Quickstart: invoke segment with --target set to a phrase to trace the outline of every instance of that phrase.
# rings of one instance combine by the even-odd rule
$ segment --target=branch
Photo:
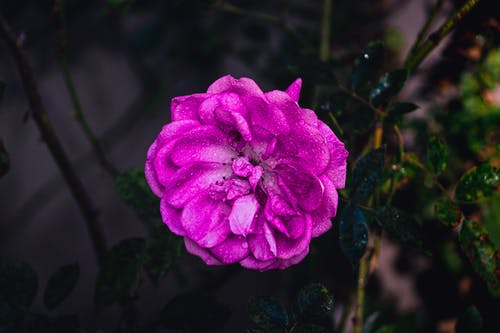
[[[409,56],[405,64],[405,66],[408,70],[410,72],[414,71],[433,49],[438,45],[440,41],[450,33],[463,19],[481,0],[467,0],[439,29],[435,32],[431,34],[428,38],[414,53],[415,54]]]
[[[40,130],[42,138],[46,143],[53,157],[69,187],[73,196],[76,201],[85,220],[97,257],[98,263],[101,263],[106,249],[104,236],[99,224],[97,212],[94,208],[90,198],[83,185],[74,170],[52,126],[39,94],[32,69],[29,63],[21,42],[17,37],[5,19],[0,14],[0,34],[3,38],[14,56],[21,78],[25,93],[28,99],[34,120]]]

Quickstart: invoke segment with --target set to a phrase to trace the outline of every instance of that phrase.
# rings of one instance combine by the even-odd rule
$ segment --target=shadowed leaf
[[[351,189],[351,198],[354,200],[359,201],[372,194],[382,173],[384,165],[385,147],[381,147],[370,152],[361,158],[361,159],[357,164],[352,174]]]
[[[375,209],[375,219],[380,226],[393,238],[399,241],[404,247],[405,245],[419,249],[423,249],[423,235],[421,227],[412,217],[405,212],[391,206],[383,206]]]
[[[371,101],[374,105],[378,105],[383,104],[387,102],[392,98],[396,96],[403,87],[405,82],[407,78],[408,73],[406,69],[402,69],[386,73],[382,76],[374,87],[371,91],[369,96]]]
[[[300,290],[293,305],[293,312],[296,320],[300,322],[307,322],[310,320],[321,319],[331,311],[333,306],[333,299],[328,290],[324,285],[317,283],[313,283],[306,286]]]
[[[462,217],[462,213],[460,209],[459,205],[453,202],[449,199],[444,197],[438,200],[435,205],[435,212],[436,216],[440,221],[444,225],[451,228],[458,226]]]
[[[250,297],[248,304],[248,309],[250,318],[258,327],[270,332],[281,332],[285,329],[289,322],[287,313],[284,307],[278,299],[273,297]]]
[[[341,248],[344,254],[352,265],[356,267],[360,259],[364,253],[368,242],[368,226],[364,214],[359,208],[348,205],[349,206],[344,207],[340,215],[339,232],[339,239]]]
[[[80,272],[78,263],[73,263],[60,267],[49,279],[44,294],[44,302],[47,308],[52,309],[54,308],[66,299],[73,290],[79,278]]]
[[[402,102],[399,103],[395,103],[390,105],[386,108],[387,116],[386,120],[390,122],[400,122],[402,117],[403,116],[416,110],[420,107],[412,103]]]
[[[384,63],[384,49],[382,41],[372,41],[368,45],[355,60],[351,80],[351,86],[353,90],[358,91],[363,87],[371,85],[374,79],[381,69]]]
[[[116,184],[118,191],[124,202],[132,208],[141,218],[154,218],[159,217],[159,200],[151,191],[145,179],[144,170],[136,168],[128,171],[120,175],[116,178]]]
[[[428,142],[427,155],[427,164],[432,172],[436,174],[442,173],[445,169],[447,165],[446,158],[447,153],[447,149],[445,145],[436,137],[432,137]]]

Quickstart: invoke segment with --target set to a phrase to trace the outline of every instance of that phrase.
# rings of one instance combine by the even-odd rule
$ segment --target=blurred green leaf
[[[29,308],[34,300],[37,292],[38,282],[36,274],[30,266],[23,262],[16,262],[12,263],[5,263],[0,265],[0,299],[3,298],[6,302],[12,306],[16,306],[24,308]]]
[[[483,215],[483,224],[488,231],[491,237],[493,243],[497,249],[500,249],[500,192],[498,192],[481,203],[481,207]]]
[[[80,275],[80,271],[78,263],[75,263],[61,266],[49,279],[44,294],[44,303],[48,309],[53,309],[62,302],[68,297],[75,287]]]
[[[331,331],[325,328],[325,327],[314,324],[300,324],[296,326],[295,327],[292,332],[295,333],[328,333]]]
[[[353,90],[358,91],[364,86],[368,86],[371,85],[373,80],[377,75],[381,69],[384,63],[384,47],[382,41],[372,41],[368,45],[355,60],[351,80],[351,86]]]
[[[132,292],[136,290],[139,284],[141,262],[145,245],[144,239],[138,238],[131,238],[121,241],[110,249],[106,255],[103,265],[98,274],[96,284],[95,297],[95,301],[98,308],[102,308],[110,305],[123,299]]]
[[[360,259],[364,253],[368,242],[368,226],[364,214],[359,208],[348,205],[343,208],[340,216],[339,229],[339,240],[342,251],[352,265],[356,267]]]
[[[459,242],[465,254],[466,254],[474,269],[483,279],[486,283],[492,295],[496,297],[500,297],[500,255],[492,242],[488,231],[479,223],[469,219],[465,219],[462,224],[462,227],[459,234]]]
[[[427,154],[427,164],[432,172],[438,175],[444,171],[447,165],[446,159],[447,155],[447,148],[439,139],[435,137],[431,137],[428,143]]]
[[[484,333],[483,325],[483,321],[481,315],[478,310],[475,306],[469,306],[466,310],[458,319],[455,326],[455,333]]]
[[[293,305],[293,312],[296,320],[300,322],[307,322],[311,320],[321,319],[331,311],[333,306],[333,298],[327,288],[323,285],[319,283],[312,283],[302,288],[298,294]]]
[[[420,107],[415,104],[406,102],[402,102],[398,103],[390,104],[386,109],[387,114],[387,118],[386,119],[391,122],[400,122],[401,119],[403,115],[407,114],[416,110]]]
[[[352,175],[351,188],[351,198],[356,201],[360,201],[369,195],[372,194],[382,173],[384,165],[385,147],[382,147],[371,151],[361,158],[358,163],[357,163]]]
[[[391,324],[389,325],[384,325],[379,328],[374,332],[376,333],[396,333],[397,331],[397,327],[395,324]]]
[[[423,235],[421,227],[412,217],[405,212],[398,209],[392,206],[382,206],[375,209],[375,219],[380,226],[393,238],[399,241],[403,246],[407,245],[419,249],[423,249]]]
[[[0,139],[0,178],[5,175],[8,171],[10,167],[10,160],[7,152],[2,141]]]
[[[144,267],[154,284],[158,284],[168,273],[180,254],[182,242],[183,239],[173,234],[162,224],[160,227],[156,228],[146,240],[144,254],[143,259],[142,257]]]
[[[403,87],[407,78],[408,74],[407,69],[401,69],[395,71],[386,73],[381,77],[377,83],[373,88],[370,93],[369,97],[372,104],[377,105],[383,104],[387,102],[392,98],[396,96]]]
[[[447,197],[443,197],[438,200],[435,205],[435,212],[436,216],[443,225],[450,228],[454,228],[459,225],[462,217],[462,213],[460,209],[459,205],[453,202]]]
[[[248,310],[250,318],[258,327],[270,332],[281,332],[287,327],[289,320],[287,313],[284,307],[278,299],[274,297],[251,297],[248,302]]]
[[[159,199],[151,191],[145,179],[144,171],[138,168],[134,168],[120,175],[116,179],[116,184],[118,191],[125,203],[131,207],[141,218],[155,218],[159,217]]]
[[[492,168],[490,164],[484,163],[467,171],[460,179],[457,186],[455,195],[457,199],[467,201],[474,201],[489,196],[497,189],[500,184],[500,171]]]
[[[184,332],[205,332],[222,328],[229,319],[231,312],[228,307],[211,296],[203,294],[193,293],[184,293],[174,297],[163,309],[161,313],[161,321],[163,326],[168,329],[181,330]]]

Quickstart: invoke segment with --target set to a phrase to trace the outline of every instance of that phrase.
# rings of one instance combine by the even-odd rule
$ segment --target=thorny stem
[[[0,14],[0,34],[4,39],[7,45],[10,49],[15,59],[19,71],[26,95],[30,105],[32,116],[40,131],[42,136],[71,191],[72,195],[77,203],[86,222],[87,227],[92,240],[98,263],[101,264],[106,250],[105,239],[99,223],[97,211],[93,207],[90,197],[76,173],[57,136],[51,124],[47,113],[40,97],[32,69],[28,61],[26,53],[23,48],[22,43],[17,37],[4,17]]]
[[[410,72],[414,71],[419,65],[434,48],[438,45],[440,41],[450,33],[463,19],[481,0],[468,0],[436,31],[430,35],[426,41],[412,54],[410,54],[405,64],[405,66],[408,70]]]
[[[64,0],[54,0],[55,8],[59,15],[60,25],[59,33],[60,35],[60,46],[59,63],[68,92],[70,96],[74,111],[75,118],[80,125],[84,133],[91,144],[95,154],[102,166],[111,176],[115,177],[119,174],[117,169],[108,158],[102,145],[88,123],[83,111],[74,82],[73,77],[69,68],[66,52],[67,48],[67,33],[65,17],[64,4]]]

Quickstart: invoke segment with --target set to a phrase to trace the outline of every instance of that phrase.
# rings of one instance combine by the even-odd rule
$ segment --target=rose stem
[[[14,56],[31,110],[32,116],[40,131],[42,138],[46,143],[68,186],[85,220],[88,231],[91,237],[98,264],[102,263],[106,248],[104,235],[101,229],[97,212],[94,208],[89,195],[86,191],[81,181],[75,172],[72,165],[61,144],[51,124],[47,113],[40,97],[32,69],[27,59],[26,53],[22,45],[22,41],[18,39],[8,23],[1,14],[0,16],[0,33]]]

